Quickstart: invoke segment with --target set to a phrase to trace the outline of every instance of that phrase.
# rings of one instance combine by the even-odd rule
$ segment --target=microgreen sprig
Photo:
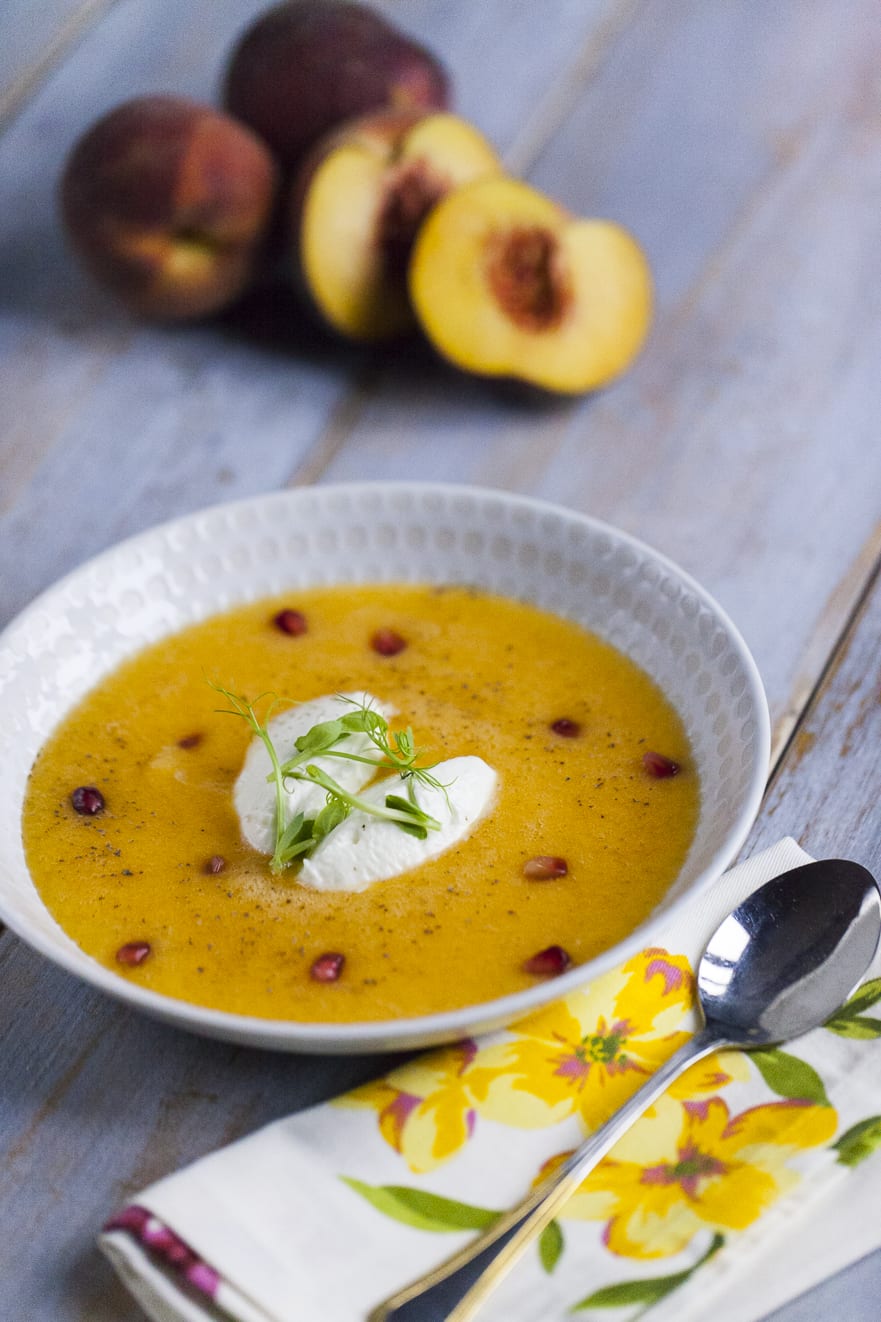
[[[276,872],[299,859],[308,856],[326,836],[345,819],[349,811],[349,807],[337,799],[329,799],[324,808],[313,818],[306,818],[303,812],[297,813],[277,839],[276,849],[271,865]]]
[[[365,799],[346,790],[324,771],[313,764],[308,764],[303,772],[295,772],[293,778],[317,784],[328,792],[328,805],[339,803],[346,806],[347,810],[357,809],[373,817],[393,822],[408,833],[424,840],[429,830],[441,830],[441,823],[421,809],[412,797],[406,798],[390,793],[385,796],[385,806]]]
[[[283,771],[273,742],[267,728],[269,718],[278,700],[273,694],[262,694],[253,703],[216,683],[209,681],[214,689],[225,697],[230,704],[228,708],[217,709],[222,714],[237,715],[245,719],[252,731],[264,744],[272,766],[270,777],[275,786],[276,843],[270,866],[274,872],[281,871],[290,860],[283,857],[282,844],[289,831],[284,822],[286,797]],[[264,698],[271,698],[264,722],[260,720],[254,706]]]
[[[338,718],[317,724],[295,741],[297,753],[282,764],[268,729],[268,720],[278,701],[275,694],[263,694],[252,702],[209,680],[213,688],[227,699],[229,707],[217,710],[243,718],[266,749],[272,768],[267,778],[275,787],[275,846],[269,868],[277,873],[307,856],[355,809],[377,818],[387,820],[420,839],[426,838],[429,830],[441,830],[440,822],[420,808],[415,798],[415,781],[446,793],[446,786],[430,773],[430,767],[416,766],[417,752],[411,728],[391,733],[386,719],[368,705],[345,698],[355,709]],[[394,769],[407,785],[408,797],[386,793],[384,806],[348,792],[326,772],[310,760],[320,755],[365,763],[376,769]],[[287,783],[291,779],[314,784],[326,791],[326,804],[313,819],[299,811],[286,823]],[[337,746],[356,733],[365,733],[382,756],[381,760],[349,752]],[[271,701],[262,722],[254,708],[266,697]]]
[[[427,787],[446,792],[447,787],[430,773],[433,764],[418,766],[417,759],[421,754],[416,748],[412,728],[391,732],[387,720],[370,706],[342,695],[337,695],[355,709],[336,719],[318,724],[294,742],[298,753],[282,764],[282,772],[286,777],[318,754],[363,763],[381,769],[395,770],[403,779],[415,781]],[[381,759],[352,753],[340,746],[353,733],[364,733],[381,755]]]

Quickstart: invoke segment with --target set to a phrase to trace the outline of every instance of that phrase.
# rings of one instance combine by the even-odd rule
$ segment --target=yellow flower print
[[[370,1108],[377,1113],[380,1134],[417,1174],[433,1170],[461,1150],[473,1134],[477,1115],[516,1127],[541,1127],[578,1114],[589,1130],[599,1124],[688,1036],[694,983],[686,959],[650,948],[587,988],[513,1026],[513,1040],[481,1048],[471,1039],[417,1059],[339,1099],[338,1106]],[[733,1078],[748,1076],[741,1054],[730,1052],[708,1057],[686,1073],[670,1090],[683,1098],[716,1092]]]
[[[475,1119],[474,1103],[468,1089],[467,1071],[477,1052],[473,1040],[466,1040],[452,1047],[432,1053],[395,1069],[383,1079],[357,1088],[338,1101],[343,1106],[367,1106],[378,1110],[380,1132],[387,1143],[404,1157],[413,1173],[422,1173],[432,1170],[453,1156],[472,1136]]]
[[[711,1054],[690,1067],[670,1085],[667,1095],[684,1101],[704,1095],[717,1093],[720,1088],[732,1082],[747,1082],[752,1077],[746,1054],[732,1049]]]
[[[512,1026],[513,1040],[482,1050],[468,1073],[469,1087],[481,1116],[509,1125],[528,1128],[548,1126],[577,1113],[588,1131],[597,1127],[627,1099],[689,1035],[692,1026],[693,978],[686,958],[653,948],[644,950],[616,970],[595,980],[586,988]],[[688,1083],[694,1088],[698,1077],[705,1081],[700,1089],[716,1088],[730,1077],[718,1056]]]
[[[605,1221],[604,1242],[611,1251],[625,1257],[648,1259],[669,1256],[684,1250],[699,1230],[738,1231],[751,1224],[778,1198],[799,1181],[798,1172],[787,1164],[795,1154],[828,1141],[836,1131],[837,1117],[833,1108],[789,1100],[754,1107],[732,1117],[722,1098],[679,1103],[667,1096],[617,1144],[612,1154],[589,1175],[567,1205],[563,1216]]]

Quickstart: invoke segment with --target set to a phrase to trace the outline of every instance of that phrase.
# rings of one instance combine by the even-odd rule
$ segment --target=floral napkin
[[[278,1122],[152,1186],[107,1224],[100,1245],[150,1316],[167,1322],[228,1318],[249,1322],[361,1322],[380,1300],[454,1251],[526,1191],[610,1114],[695,1028],[692,968],[719,920],[743,897],[776,873],[810,860],[793,841],[787,839],[732,870],[682,915],[658,927],[657,942],[577,992],[496,1034],[433,1051],[334,1101]],[[490,1322],[556,1322],[575,1317],[626,1322],[649,1311],[652,1321],[714,1318],[715,1322],[750,1322],[881,1242],[874,1149],[881,1145],[881,1021],[867,1012],[881,997],[881,963],[838,1015],[824,1027],[781,1049],[716,1054],[693,1066],[593,1172],[480,1314]]]

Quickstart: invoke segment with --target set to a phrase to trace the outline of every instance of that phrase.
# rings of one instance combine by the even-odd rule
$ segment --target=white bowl
[[[735,856],[758,809],[768,770],[769,719],[760,677],[743,640],[714,600],[671,562],[620,531],[570,510],[496,491],[443,485],[384,483],[303,488],[210,508],[135,537],[90,561],[43,594],[0,635],[0,727],[5,732],[0,760],[0,918],[31,946],[64,968],[139,1010],[201,1034],[265,1048],[319,1052],[378,1051],[437,1043],[499,1026],[573,989],[647,942],[658,915],[672,913],[713,882]],[[274,1021],[214,1011],[142,989],[93,961],[64,933],[43,905],[24,863],[20,821],[27,775],[39,748],[60,719],[107,673],[142,646],[238,603],[312,585],[387,581],[464,583],[525,600],[579,622],[630,656],[652,676],[673,703],[684,722],[700,779],[701,801],[697,833],[679,876],[656,912],[621,944],[556,979],[490,1002],[418,1018],[348,1025]]]

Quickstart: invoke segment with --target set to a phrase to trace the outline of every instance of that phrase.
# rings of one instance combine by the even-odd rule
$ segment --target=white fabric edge
[[[122,1281],[148,1316],[156,1322],[217,1322],[218,1311],[212,1307],[209,1311],[184,1294],[127,1231],[104,1231],[98,1238],[98,1246],[111,1263]],[[260,1322],[267,1322],[264,1315]]]

